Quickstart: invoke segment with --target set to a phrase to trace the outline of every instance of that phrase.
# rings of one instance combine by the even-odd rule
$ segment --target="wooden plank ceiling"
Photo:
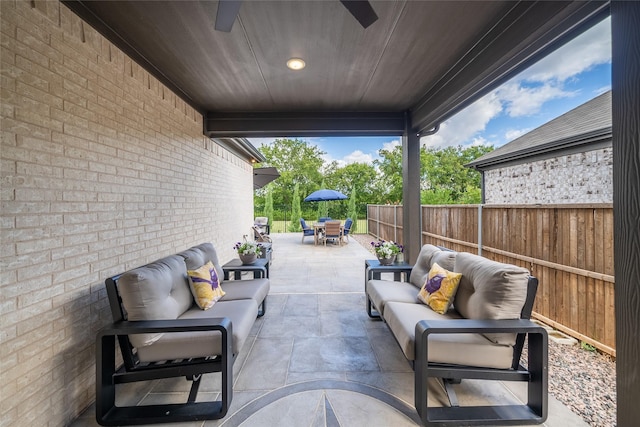
[[[567,41],[608,14],[608,2],[420,1],[371,1],[373,8],[379,19],[365,29],[338,0],[306,1],[243,1],[230,32],[216,31],[214,27],[218,1],[81,1],[63,2],[115,43],[207,117],[205,131],[211,136],[282,136],[295,131],[296,135],[331,134],[402,134],[407,123],[412,131],[419,132],[433,127],[553,48]],[[292,56],[304,59],[307,67],[300,71],[290,71],[285,64]]]

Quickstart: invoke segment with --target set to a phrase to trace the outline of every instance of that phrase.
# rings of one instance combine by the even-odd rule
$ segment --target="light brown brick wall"
[[[92,403],[94,396],[94,333],[111,319],[103,284],[106,277],[206,241],[214,241],[224,262],[233,257],[232,244],[249,231],[253,215],[251,164],[203,137],[203,117],[57,1],[0,0],[1,65],[1,178],[0,331],[0,425],[65,425]]]

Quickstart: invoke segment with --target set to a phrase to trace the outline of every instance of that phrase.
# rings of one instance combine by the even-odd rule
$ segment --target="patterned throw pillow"
[[[187,272],[191,291],[197,304],[201,309],[206,310],[212,307],[225,293],[222,289],[213,263],[211,261],[196,270],[188,270]]]
[[[422,302],[426,304],[436,312],[440,314],[446,313],[452,303],[460,281],[462,274],[451,272],[441,267],[435,262],[429,272],[425,282],[418,295],[418,299]]]

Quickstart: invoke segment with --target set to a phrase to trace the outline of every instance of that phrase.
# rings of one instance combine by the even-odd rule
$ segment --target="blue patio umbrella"
[[[314,192],[307,196],[304,200],[306,202],[322,201],[341,200],[347,199],[348,197],[342,193],[338,191],[330,189],[321,189]]]

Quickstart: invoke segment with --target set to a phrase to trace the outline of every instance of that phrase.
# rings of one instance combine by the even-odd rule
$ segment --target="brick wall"
[[[485,202],[492,204],[537,204],[592,203],[613,203],[612,158],[611,147],[558,157],[514,166],[491,170],[485,172]]]
[[[66,425],[94,400],[94,339],[97,329],[111,320],[103,284],[104,278],[208,240],[216,243],[223,262],[233,257],[232,246],[253,223],[252,176],[250,164],[202,136],[203,120],[201,116],[57,1],[1,1],[0,5],[1,59],[1,174],[0,335],[0,425]]]

